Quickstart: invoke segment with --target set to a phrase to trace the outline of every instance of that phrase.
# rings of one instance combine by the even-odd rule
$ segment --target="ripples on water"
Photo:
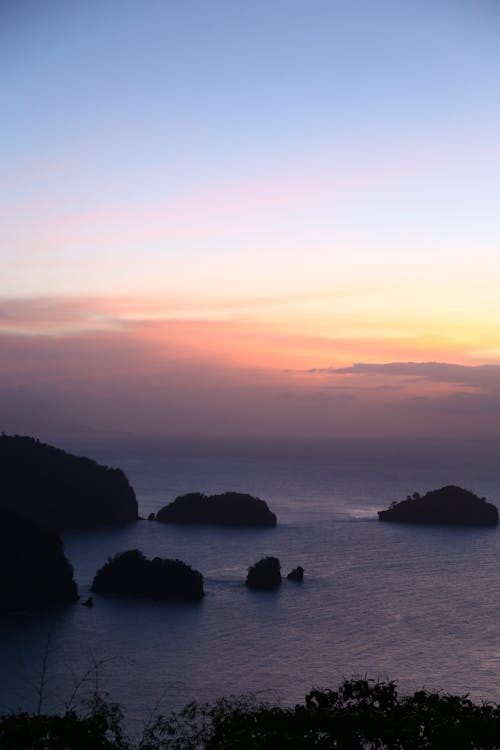
[[[196,443],[166,441],[82,446],[76,451],[124,468],[137,492],[141,515],[146,516],[182,492],[240,490],[264,497],[280,519],[277,529],[251,530],[168,526],[142,521],[120,529],[68,533],[64,536],[66,552],[74,566],[81,596],[86,597],[95,571],[113,553],[136,546],[148,556],[178,557],[204,573],[206,596],[199,604],[176,604],[96,596],[93,610],[77,605],[34,616],[23,614],[4,617],[0,625],[1,659],[0,709],[36,706],[38,673],[49,636],[47,707],[60,707],[90,669],[78,692],[91,688],[95,664],[100,687],[125,706],[130,721],[146,720],[152,710],[183,706],[191,698],[210,700],[222,694],[252,692],[262,697],[293,704],[313,686],[336,687],[342,678],[357,674],[395,679],[403,691],[426,686],[500,701],[499,538],[498,529],[462,529],[379,524],[375,511],[411,493],[451,483],[461,484],[499,504],[498,445],[458,445],[341,443]],[[303,585],[284,582],[279,592],[250,592],[243,584],[248,566],[267,553],[279,556],[284,574],[298,564],[306,569]]]

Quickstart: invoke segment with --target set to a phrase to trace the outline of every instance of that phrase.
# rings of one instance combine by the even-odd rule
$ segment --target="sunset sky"
[[[500,436],[500,6],[496,0],[170,0],[7,0],[0,4],[0,91],[2,106],[0,153],[0,431],[30,431],[81,425],[100,431],[208,435]]]

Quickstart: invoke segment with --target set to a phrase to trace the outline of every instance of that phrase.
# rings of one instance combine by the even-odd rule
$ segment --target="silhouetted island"
[[[287,576],[287,579],[296,582],[302,582],[304,577],[304,569],[302,566],[298,566],[292,570]]]
[[[423,524],[483,525],[488,526],[499,524],[497,507],[469,491],[457,486],[450,485],[428,492],[421,497],[418,492],[398,503],[394,503],[386,510],[378,511],[379,521]]]
[[[191,493],[178,497],[171,503],[163,507],[156,515],[156,520],[165,523],[196,524],[208,524],[230,526],[267,527],[276,526],[276,516],[268,507],[265,501],[245,493],[231,492],[226,492],[221,494],[207,495],[200,493]]]
[[[0,511],[0,612],[24,610],[38,610],[52,605],[68,603],[77,599],[77,587],[73,577],[73,569],[64,554],[62,542],[57,532],[40,526],[34,522],[7,511]]]
[[[140,550],[134,549],[117,554],[111,558],[97,571],[92,584],[92,591],[96,593],[108,593],[171,600],[197,600],[202,598],[204,594],[202,574],[180,560],[163,559],[156,557],[149,561]]]
[[[101,465],[89,458],[79,457],[30,437],[20,436],[10,436],[2,434],[0,438],[0,455],[1,477],[0,510],[10,510],[57,530],[123,524],[138,519],[137,499],[134,492],[122,470]]]
[[[275,557],[269,556],[263,558],[253,565],[249,567],[246,582],[247,587],[259,589],[274,589],[280,586],[282,579],[279,559]]]

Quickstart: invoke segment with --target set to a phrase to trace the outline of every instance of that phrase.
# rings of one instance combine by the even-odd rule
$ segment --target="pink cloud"
[[[498,433],[499,402],[498,391],[488,387],[497,371],[467,367],[458,374],[455,365],[441,365],[440,375],[429,364],[392,368],[379,365],[376,382],[370,369],[361,368],[362,383],[356,384],[358,368],[324,368],[319,372],[285,371],[262,361],[246,363],[232,356],[231,348],[247,344],[240,339],[242,331],[225,323],[164,321],[123,323],[116,330],[75,332],[71,335],[31,335],[11,333],[0,337],[3,356],[0,365],[0,429],[14,430],[21,422],[23,431],[42,422],[83,424],[95,429],[171,434],[338,435],[486,435]],[[414,378],[417,371],[419,380],[445,378],[447,390],[427,392],[425,388],[397,388],[401,378]],[[486,384],[470,396],[448,387],[465,383]],[[349,382],[334,384],[331,379],[350,378]]]
[[[162,309],[160,299],[92,298],[3,300],[0,305],[0,429],[12,430],[20,419],[27,426],[45,421],[86,424],[94,428],[174,434],[255,434],[360,435],[393,434],[490,435],[498,433],[500,410],[500,365],[466,365],[434,360],[344,364],[359,358],[359,354],[409,353],[411,342],[368,338],[345,339],[316,336],[249,318],[209,319],[201,306],[198,317],[183,319],[176,304]],[[319,361],[323,366],[311,368],[312,361]]]

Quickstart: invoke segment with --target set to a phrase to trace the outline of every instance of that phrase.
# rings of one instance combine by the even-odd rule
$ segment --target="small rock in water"
[[[293,581],[298,582],[302,582],[303,580],[304,574],[304,570],[302,566],[298,566],[292,570],[287,576],[287,579]]]

